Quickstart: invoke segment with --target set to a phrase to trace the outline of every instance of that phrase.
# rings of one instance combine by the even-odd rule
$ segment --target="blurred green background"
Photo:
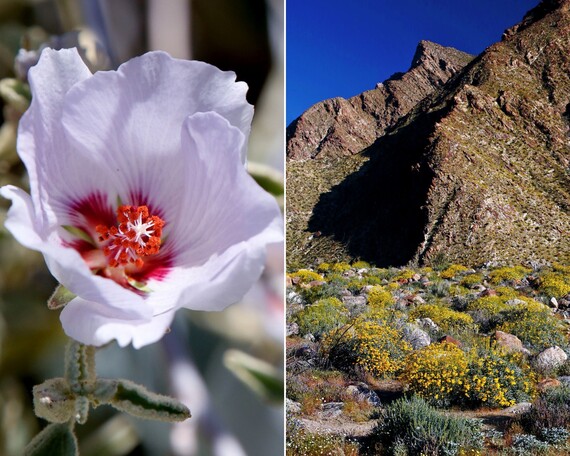
[[[249,155],[252,165],[279,178],[283,170],[284,139],[283,100],[283,0],[257,0],[60,0],[0,0],[0,80],[0,171],[0,185],[11,184],[27,188],[26,171],[16,155],[15,138],[18,119],[25,108],[19,92],[9,85],[16,76],[14,62],[19,49],[37,50],[43,42],[55,47],[81,46],[92,70],[112,69],[132,57],[154,49],[166,50],[176,57],[207,61],[224,70],[231,70],[250,87],[248,99],[256,108]],[[267,272],[243,301],[219,313],[180,311],[169,334],[160,342],[139,350],[120,349],[113,343],[97,353],[98,376],[128,378],[158,392],[178,397],[190,407],[193,417],[185,423],[174,425],[134,419],[104,406],[92,411],[86,425],[76,427],[82,456],[97,455],[283,455],[283,406],[281,398],[269,398],[240,379],[224,360],[236,349],[266,362],[282,375],[283,359],[283,251],[277,245],[269,254]],[[0,455],[21,456],[24,447],[45,424],[33,414],[31,386],[63,374],[63,354],[66,341],[56,311],[48,311],[46,301],[57,285],[46,269],[41,255],[21,247],[3,227],[8,201],[0,202],[0,389]]]

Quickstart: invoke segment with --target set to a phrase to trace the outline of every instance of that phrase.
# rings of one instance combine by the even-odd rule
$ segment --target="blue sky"
[[[286,85],[287,110],[286,119],[288,124],[316,102],[336,96],[349,97],[370,89],[396,72],[408,69],[418,42],[423,39],[474,54],[478,54],[491,44],[500,40],[504,30],[520,21],[526,12],[538,4],[540,0],[416,0],[287,0],[286,7]]]

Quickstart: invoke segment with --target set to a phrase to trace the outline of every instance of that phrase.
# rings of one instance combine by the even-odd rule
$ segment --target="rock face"
[[[376,136],[369,131],[370,117],[350,116],[350,122],[343,123],[342,141],[333,137],[342,130],[335,124],[331,130],[330,117],[312,116],[326,126],[327,135],[323,136],[308,115],[300,118],[289,128],[288,197],[288,258],[290,262],[340,261],[360,258],[382,266],[398,266],[413,262],[428,264],[441,255],[451,261],[474,265],[490,261],[510,264],[539,260],[570,262],[570,149],[568,132],[570,121],[570,0],[546,0],[525,16],[522,23],[506,31],[502,41],[491,46],[451,78],[443,81],[400,118],[389,107],[374,112],[387,120],[376,122]],[[311,109],[326,111],[323,105]]]
[[[369,146],[389,128],[421,100],[441,86],[468,63],[474,56],[427,41],[421,41],[418,46],[410,69],[405,73],[397,73],[373,89],[351,98],[333,98],[316,104],[294,121],[287,129],[287,156],[293,160],[349,155],[361,152],[365,148]]]
[[[561,366],[566,361],[568,357],[564,351],[559,347],[555,346],[547,349],[538,354],[535,361],[535,364],[538,369],[545,371],[549,371],[557,368]]]

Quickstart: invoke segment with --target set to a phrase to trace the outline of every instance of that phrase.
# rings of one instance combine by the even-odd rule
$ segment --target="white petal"
[[[169,244],[164,248],[174,248],[177,265],[194,266],[202,264],[214,255],[220,255],[231,246],[262,235],[258,242],[263,245],[274,242],[280,242],[283,238],[282,216],[275,199],[253,180],[239,160],[239,149],[244,139],[240,131],[216,113],[198,113],[188,118],[182,139],[183,148],[186,154],[184,162],[186,179],[177,198],[173,198],[165,217],[171,226],[165,229]]]
[[[106,188],[107,183],[104,174],[98,172],[94,162],[88,157],[83,157],[70,147],[61,124],[62,113],[66,95],[75,84],[92,76],[75,49],[67,49],[56,51],[45,48],[37,65],[30,70],[29,77],[33,97],[30,107],[19,122],[18,143],[18,152],[25,164],[29,175],[37,223],[42,230],[66,213],[70,201],[90,194],[95,188]]]
[[[12,205],[9,209],[5,226],[21,244],[31,249],[39,251],[43,254],[50,271],[55,278],[72,292],[86,299],[107,304],[117,316],[122,316],[126,318],[148,318],[152,313],[151,309],[139,295],[122,287],[112,280],[93,275],[89,268],[76,250],[62,245],[56,232],[46,233],[39,232],[33,218],[33,208],[31,198],[22,190],[12,186],[5,186],[0,189],[0,195],[12,200]]]
[[[84,300],[80,298],[76,298],[66,305],[61,313],[60,317],[65,333],[70,337],[82,343],[97,346],[103,345],[115,339],[122,348],[132,342],[134,349],[156,342],[164,336],[174,316],[174,312],[168,312],[146,319],[133,319],[119,318],[106,306]]]
[[[62,119],[63,124],[78,151],[82,149],[82,155],[95,154],[116,182],[124,182],[120,197],[128,201],[133,194],[141,193],[143,198],[152,197],[153,191],[159,188],[164,179],[165,172],[172,171],[177,175],[177,165],[180,159],[180,130],[187,116],[197,112],[216,111],[248,136],[254,108],[246,102],[245,95],[248,86],[243,82],[235,83],[235,73],[222,71],[206,63],[173,59],[163,52],[151,52],[123,64],[116,72],[98,72],[91,78],[77,85],[68,93]],[[245,159],[245,144],[241,144],[241,153]]]

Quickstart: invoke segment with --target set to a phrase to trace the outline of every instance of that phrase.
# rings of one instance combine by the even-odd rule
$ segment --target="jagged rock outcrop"
[[[304,113],[287,128],[287,158],[295,160],[350,155],[360,152],[371,144],[421,100],[443,84],[472,60],[473,56],[449,47],[444,47],[428,41],[421,41],[418,45],[410,69],[405,73],[397,73],[373,89],[348,99],[340,98],[333,98],[316,104]]]
[[[542,260],[570,263],[570,0],[546,0],[528,13],[520,24],[506,31],[502,41],[491,46],[441,87],[418,103],[392,127],[380,134],[373,144],[348,157],[325,160],[288,161],[288,223],[289,257],[290,261],[312,262],[362,258],[380,265],[402,265],[410,262],[429,263],[440,257],[470,265],[488,262],[517,263]],[[320,195],[307,204],[303,202],[303,192],[311,194],[311,188]]]

